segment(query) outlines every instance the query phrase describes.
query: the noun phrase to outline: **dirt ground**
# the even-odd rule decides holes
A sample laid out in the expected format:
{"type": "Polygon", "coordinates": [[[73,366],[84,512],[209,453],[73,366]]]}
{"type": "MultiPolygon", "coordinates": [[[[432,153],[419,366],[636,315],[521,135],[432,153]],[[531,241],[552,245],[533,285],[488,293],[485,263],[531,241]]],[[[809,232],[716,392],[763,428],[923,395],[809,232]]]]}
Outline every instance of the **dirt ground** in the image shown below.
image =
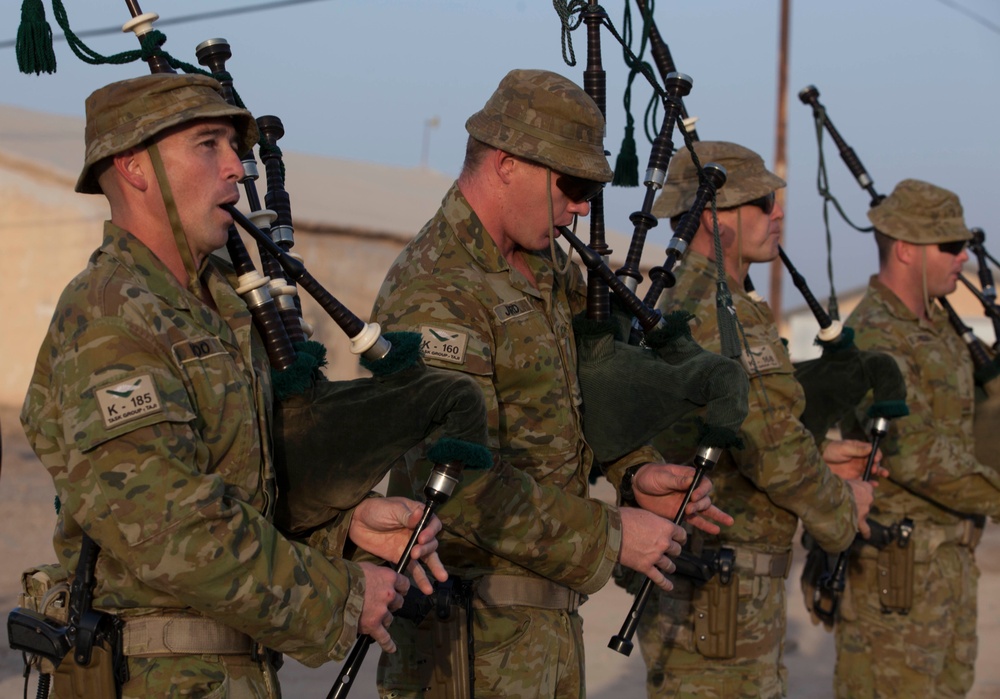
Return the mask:
{"type": "MultiPolygon", "coordinates": [[[[54,560],[50,540],[54,519],[52,483],[28,447],[19,425],[16,408],[0,406],[3,445],[0,486],[0,612],[16,607],[20,572],[31,565],[54,560]]],[[[630,597],[611,584],[583,606],[587,644],[587,682],[590,699],[638,699],[644,696],[644,668],[637,648],[629,658],[607,649],[607,640],[618,631],[630,605],[630,597]]],[[[833,636],[812,625],[804,611],[797,583],[802,560],[798,560],[789,579],[789,630],[786,659],[790,675],[789,697],[819,699],[832,697],[832,671],[834,659],[833,636]]],[[[979,654],[976,684],[970,696],[975,699],[1000,698],[1000,527],[990,524],[977,555],[982,572],[979,597],[979,654]]],[[[295,698],[324,697],[336,678],[339,668],[332,664],[313,670],[288,660],[280,674],[285,697],[295,698]]],[[[0,697],[19,697],[23,690],[20,655],[8,649],[6,639],[0,640],[0,697]]],[[[352,695],[360,699],[375,697],[374,674],[376,659],[374,650],[367,659],[352,695]]],[[[610,489],[605,486],[597,491],[598,497],[607,497],[610,489]]],[[[28,694],[34,696],[34,676],[28,694]]]]}

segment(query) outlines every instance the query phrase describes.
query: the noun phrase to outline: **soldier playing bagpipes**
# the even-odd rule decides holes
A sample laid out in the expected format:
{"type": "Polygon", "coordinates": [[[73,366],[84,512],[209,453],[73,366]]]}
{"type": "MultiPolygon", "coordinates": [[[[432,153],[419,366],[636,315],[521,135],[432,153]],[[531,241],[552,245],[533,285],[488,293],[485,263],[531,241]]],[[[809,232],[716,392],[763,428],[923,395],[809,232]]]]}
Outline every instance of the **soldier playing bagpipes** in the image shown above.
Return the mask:
{"type": "MultiPolygon", "coordinates": [[[[724,166],[729,177],[718,195],[717,225],[710,210],[700,213],[684,262],[675,272],[676,284],[661,302],[661,309],[686,311],[694,315],[692,335],[708,349],[720,349],[715,296],[720,271],[734,283],[733,302],[744,331],[741,361],[750,380],[750,413],[741,430],[744,448],[725,451],[713,473],[717,494],[736,521],[717,536],[693,533],[690,552],[704,563],[709,579],[679,578],[672,592],[659,593],[639,622],[640,645],[647,668],[647,690],[650,696],[691,697],[708,694],[736,697],[781,697],[786,693],[781,653],[785,631],[785,581],[791,564],[792,542],[799,519],[832,552],[848,547],[859,530],[866,532],[865,518],[871,501],[872,486],[857,479],[871,447],[861,442],[830,442],[820,451],[813,436],[799,420],[806,401],[767,305],[743,292],[743,282],[752,263],[772,261],[778,254],[777,223],[783,213],[773,194],[785,182],[765,168],[762,158],[745,147],[726,142],[698,142],[693,147],[699,159],[724,166]],[[718,225],[718,244],[712,234],[718,225]]],[[[670,219],[675,229],[693,203],[700,180],[692,154],[684,150],[673,157],[663,192],[652,209],[658,217],[670,219]]],[[[685,459],[696,430],[683,422],[653,440],[653,444],[672,459],[685,459]]]]}
{"type": "Polygon", "coordinates": [[[875,495],[872,515],[885,529],[906,521],[908,540],[881,550],[866,545],[851,556],[846,596],[836,623],[837,655],[835,686],[838,697],[911,696],[963,697],[972,686],[976,653],[977,568],[974,551],[983,529],[983,516],[1000,514],[1000,476],[976,459],[973,433],[974,393],[972,359],[942,311],[931,306],[931,300],[952,293],[968,253],[963,249],[972,236],[965,224],[960,200],[954,193],[929,183],[911,179],[900,182],[891,194],[868,210],[878,250],[879,272],[871,278],[866,295],[848,319],[857,330],[858,346],[893,355],[907,380],[910,416],[894,421],[886,441],[884,465],[890,472],[875,495]]]}
{"type": "MultiPolygon", "coordinates": [[[[487,397],[491,447],[498,449],[505,470],[500,495],[471,484],[439,512],[444,524],[442,553],[455,583],[426,615],[396,621],[391,630],[401,652],[382,657],[379,670],[380,693],[387,697],[469,697],[471,688],[457,674],[470,670],[474,696],[583,697],[584,665],[580,603],[606,583],[616,562],[640,571],[663,587],[671,586],[664,576],[685,537],[682,529],[659,515],[675,517],[695,469],[663,464],[655,451],[644,447],[619,457],[616,467],[639,465],[631,483],[648,509],[615,507],[588,498],[588,477],[595,457],[583,434],[583,415],[572,319],[587,305],[581,272],[552,241],[556,229],[589,212],[589,201],[612,176],[603,149],[604,119],[595,101],[569,80],[544,70],[514,70],[505,77],[484,108],[466,121],[470,136],[463,170],[433,219],[406,248],[386,276],[373,315],[387,328],[421,331],[425,362],[473,376],[487,397]]],[[[690,521],[713,532],[730,519],[709,503],[710,483],[706,478],[696,490],[687,509],[690,521]]],[[[393,474],[390,492],[415,492],[425,468],[417,450],[393,474]]]]}
{"type": "Polygon", "coordinates": [[[321,348],[291,345],[269,295],[232,226],[234,218],[257,236],[267,236],[235,209],[238,182],[245,182],[259,128],[249,112],[235,104],[221,62],[229,53],[224,39],[204,42],[198,56],[218,65],[219,78],[176,75],[148,16],[130,1],[135,30],[154,75],[115,83],[96,91],[87,101],[86,159],[76,191],[105,195],[112,214],[91,264],[65,289],[37,363],[21,417],[28,439],[56,483],[58,518],[55,544],[60,563],[28,574],[23,605],[8,616],[8,635],[13,647],[31,653],[45,673],[38,696],[73,697],[141,697],[183,694],[276,697],[280,651],[313,665],[344,656],[359,633],[391,652],[395,649],[386,629],[409,586],[405,568],[424,592],[447,577],[436,552],[440,521],[428,513],[450,494],[464,463],[488,467],[483,406],[474,384],[420,364],[415,335],[394,337],[403,352],[346,309],[268,239],[276,258],[336,319],[376,375],[372,381],[324,382],[315,359],[321,348]],[[445,434],[430,452],[437,465],[426,489],[428,507],[404,498],[364,497],[399,449],[432,430],[445,434]],[[310,435],[294,429],[272,433],[273,415],[291,401],[296,411],[319,412],[328,420],[310,435]],[[350,398],[345,409],[392,421],[373,432],[342,432],[336,402],[350,398]],[[304,509],[274,486],[282,477],[300,489],[305,480],[319,492],[304,509]],[[397,564],[395,569],[350,560],[358,548],[397,564]],[[316,405],[296,404],[288,374],[303,365],[296,381],[316,405]],[[234,264],[211,254],[225,244],[234,264]],[[285,397],[273,405],[279,382],[285,397]],[[71,571],[69,592],[59,592],[71,571]]]}

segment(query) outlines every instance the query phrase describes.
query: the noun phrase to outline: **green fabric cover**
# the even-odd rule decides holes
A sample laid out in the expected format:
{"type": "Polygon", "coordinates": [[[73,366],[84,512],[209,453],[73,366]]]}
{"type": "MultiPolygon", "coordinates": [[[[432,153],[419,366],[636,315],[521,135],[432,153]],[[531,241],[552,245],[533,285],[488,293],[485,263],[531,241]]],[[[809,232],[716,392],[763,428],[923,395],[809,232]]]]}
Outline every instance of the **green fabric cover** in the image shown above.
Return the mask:
{"type": "Polygon", "coordinates": [[[274,522],[286,532],[301,533],[324,523],[341,511],[353,507],[382,479],[394,462],[412,447],[440,428],[440,435],[457,441],[442,451],[445,455],[466,454],[477,463],[465,465],[476,468],[485,460],[487,467],[493,460],[485,447],[487,436],[485,404],[480,389],[473,379],[460,373],[432,368],[419,360],[391,373],[347,381],[319,381],[306,391],[279,402],[275,409],[273,436],[279,494],[274,522]],[[457,440],[468,443],[461,448],[457,440]]]}
{"type": "Polygon", "coordinates": [[[578,371],[583,397],[583,423],[585,436],[599,462],[613,461],[642,446],[677,420],[698,408],[704,408],[703,446],[738,447],[737,433],[747,413],[748,380],[741,366],[737,362],[705,350],[691,338],[686,318],[681,315],[668,321],[666,329],[651,334],[647,341],[654,346],[649,349],[628,344],[615,338],[615,323],[600,325],[579,316],[574,321],[578,355],[578,371]]]}
{"type": "Polygon", "coordinates": [[[860,404],[870,390],[873,394],[873,404],[869,411],[869,416],[892,418],[907,415],[905,381],[895,360],[888,354],[859,350],[853,341],[853,328],[845,327],[841,337],[831,342],[816,341],[824,349],[820,358],[795,363],[795,375],[806,395],[806,405],[801,420],[818,441],[823,440],[829,429],[860,404]]]}

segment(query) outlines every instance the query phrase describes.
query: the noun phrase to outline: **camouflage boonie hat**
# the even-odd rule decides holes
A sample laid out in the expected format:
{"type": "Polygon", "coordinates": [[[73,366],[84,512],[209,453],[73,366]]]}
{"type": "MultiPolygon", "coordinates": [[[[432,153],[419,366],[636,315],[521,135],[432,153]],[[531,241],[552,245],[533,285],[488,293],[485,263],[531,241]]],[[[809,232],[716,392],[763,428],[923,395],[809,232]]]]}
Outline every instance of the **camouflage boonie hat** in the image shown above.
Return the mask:
{"type": "Polygon", "coordinates": [[[929,183],[913,179],[906,179],[897,184],[892,193],[868,212],[868,217],[877,230],[891,238],[915,244],[932,244],[971,240],[973,236],[964,221],[962,206],[957,195],[947,190],[929,183]]]}
{"type": "MultiPolygon", "coordinates": [[[[734,143],[726,142],[698,141],[694,145],[695,151],[702,165],[712,162],[725,168],[727,175],[726,183],[717,193],[717,207],[721,209],[732,208],[748,203],[786,186],[785,181],[767,169],[762,158],[749,149],[734,143]]],[[[668,175],[662,191],[653,206],[652,212],[657,218],[667,219],[687,212],[693,205],[699,183],[698,174],[691,155],[687,148],[682,148],[672,157],[668,169],[668,175]]]]}
{"type": "Polygon", "coordinates": [[[232,117],[238,135],[240,154],[248,152],[258,139],[257,125],[249,111],[227,104],[221,93],[221,85],[214,79],[203,75],[153,74],[110,84],[93,92],[86,101],[85,162],[75,188],[77,192],[98,194],[102,191],[91,168],[105,158],[135,147],[168,128],[196,119],[226,117],[232,117]]]}
{"type": "Polygon", "coordinates": [[[496,148],[548,167],[557,172],[600,182],[610,182],[613,174],[605,155],[603,143],[605,121],[596,103],[578,86],[558,74],[541,70],[513,70],[505,76],[482,110],[471,116],[466,123],[467,132],[476,139],[496,148]]]}

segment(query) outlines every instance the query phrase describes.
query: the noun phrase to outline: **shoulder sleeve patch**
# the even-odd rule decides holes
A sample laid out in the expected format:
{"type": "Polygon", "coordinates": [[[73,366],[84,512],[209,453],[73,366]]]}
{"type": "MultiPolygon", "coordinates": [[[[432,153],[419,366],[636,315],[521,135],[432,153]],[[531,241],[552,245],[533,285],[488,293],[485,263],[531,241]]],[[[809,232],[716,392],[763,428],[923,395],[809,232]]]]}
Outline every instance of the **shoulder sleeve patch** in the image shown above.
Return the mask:
{"type": "Polygon", "coordinates": [[[465,364],[466,351],[468,340],[468,333],[437,328],[426,325],[420,325],[421,339],[421,354],[426,358],[459,364],[465,364]]]}
{"type": "Polygon", "coordinates": [[[751,345],[748,352],[747,348],[743,348],[741,355],[741,362],[745,370],[750,376],[754,376],[758,371],[764,373],[782,368],[782,362],[772,346],[766,345],[755,346],[751,345]]]}
{"type": "Polygon", "coordinates": [[[101,412],[102,419],[105,429],[110,429],[137,419],[163,411],[162,402],[150,374],[142,374],[124,380],[114,385],[96,389],[95,393],[101,412]]]}

